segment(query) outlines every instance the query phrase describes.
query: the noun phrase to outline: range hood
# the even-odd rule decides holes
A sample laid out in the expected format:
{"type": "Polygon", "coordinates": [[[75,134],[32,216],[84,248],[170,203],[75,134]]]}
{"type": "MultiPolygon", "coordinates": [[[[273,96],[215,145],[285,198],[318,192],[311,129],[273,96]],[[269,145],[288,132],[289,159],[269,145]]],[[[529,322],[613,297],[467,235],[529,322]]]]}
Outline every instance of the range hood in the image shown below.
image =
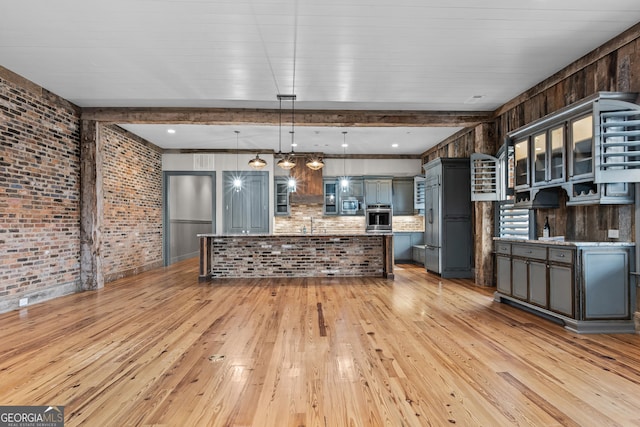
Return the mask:
{"type": "Polygon", "coordinates": [[[322,169],[318,170],[313,170],[306,167],[303,162],[299,162],[294,168],[290,170],[290,175],[296,178],[296,192],[290,193],[290,204],[323,204],[323,180],[322,169]]]}

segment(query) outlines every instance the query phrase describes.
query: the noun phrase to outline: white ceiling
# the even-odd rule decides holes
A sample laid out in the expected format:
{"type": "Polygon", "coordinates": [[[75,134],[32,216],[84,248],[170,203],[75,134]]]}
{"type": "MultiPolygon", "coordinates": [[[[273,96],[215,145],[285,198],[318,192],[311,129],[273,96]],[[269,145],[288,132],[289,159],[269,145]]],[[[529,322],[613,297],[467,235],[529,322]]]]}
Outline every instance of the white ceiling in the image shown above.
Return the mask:
{"type": "MultiPolygon", "coordinates": [[[[82,107],[207,107],[278,108],[277,94],[297,94],[296,109],[422,110],[449,111],[491,111],[640,21],[640,0],[393,0],[310,0],[1,0],[0,5],[0,64],[82,107]]],[[[240,130],[240,148],[278,150],[278,126],[175,126],[177,133],[169,136],[164,125],[126,125],[128,129],[164,148],[236,148],[235,130],[240,130]]],[[[347,140],[351,154],[421,153],[460,128],[348,128],[347,140]]],[[[310,128],[296,126],[297,151],[323,151],[341,153],[342,128],[310,128]]],[[[283,142],[290,137],[285,129],[283,142]]]]}

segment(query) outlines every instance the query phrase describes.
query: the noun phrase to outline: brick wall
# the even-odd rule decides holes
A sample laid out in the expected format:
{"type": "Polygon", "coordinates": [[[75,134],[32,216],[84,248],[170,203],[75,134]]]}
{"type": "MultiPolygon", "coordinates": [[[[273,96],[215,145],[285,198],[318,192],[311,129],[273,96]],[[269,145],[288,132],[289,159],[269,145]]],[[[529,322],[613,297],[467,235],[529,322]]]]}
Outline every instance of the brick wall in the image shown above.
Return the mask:
{"type": "Polygon", "coordinates": [[[141,272],[162,265],[162,170],[160,149],[116,126],[102,126],[99,132],[104,143],[103,183],[104,197],[104,213],[102,235],[103,274],[106,282],[141,272]]]}
{"type": "Polygon", "coordinates": [[[79,284],[79,145],[80,138],[79,110],[73,105],[0,67],[0,311],[17,308],[19,298],[29,298],[29,303],[76,291],[79,284]]]}
{"type": "Polygon", "coordinates": [[[212,278],[265,277],[382,277],[384,265],[383,248],[383,235],[364,234],[360,236],[281,235],[221,236],[211,238],[212,268],[212,278]]]}

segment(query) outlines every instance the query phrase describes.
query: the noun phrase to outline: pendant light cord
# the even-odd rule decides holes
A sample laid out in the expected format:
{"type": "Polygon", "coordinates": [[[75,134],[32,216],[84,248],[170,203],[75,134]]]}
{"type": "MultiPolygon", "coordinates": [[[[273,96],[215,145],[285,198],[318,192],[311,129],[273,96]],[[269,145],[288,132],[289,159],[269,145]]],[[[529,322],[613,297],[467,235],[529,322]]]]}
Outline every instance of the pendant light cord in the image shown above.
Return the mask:
{"type": "Polygon", "coordinates": [[[239,171],[238,161],[239,149],[239,135],[240,131],[236,131],[238,130],[234,131],[236,134],[236,171],[239,171]]]}

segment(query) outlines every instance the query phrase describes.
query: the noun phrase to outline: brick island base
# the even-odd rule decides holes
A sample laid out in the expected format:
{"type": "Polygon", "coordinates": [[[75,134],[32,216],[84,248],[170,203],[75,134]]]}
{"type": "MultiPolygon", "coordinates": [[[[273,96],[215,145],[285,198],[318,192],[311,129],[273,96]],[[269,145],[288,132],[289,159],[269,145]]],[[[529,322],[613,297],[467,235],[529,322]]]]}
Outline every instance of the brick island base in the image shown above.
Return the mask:
{"type": "Polygon", "coordinates": [[[199,274],[201,280],[213,278],[304,277],[381,277],[393,279],[393,246],[392,234],[382,233],[373,234],[331,235],[224,235],[200,234],[200,261],[199,274]]]}

